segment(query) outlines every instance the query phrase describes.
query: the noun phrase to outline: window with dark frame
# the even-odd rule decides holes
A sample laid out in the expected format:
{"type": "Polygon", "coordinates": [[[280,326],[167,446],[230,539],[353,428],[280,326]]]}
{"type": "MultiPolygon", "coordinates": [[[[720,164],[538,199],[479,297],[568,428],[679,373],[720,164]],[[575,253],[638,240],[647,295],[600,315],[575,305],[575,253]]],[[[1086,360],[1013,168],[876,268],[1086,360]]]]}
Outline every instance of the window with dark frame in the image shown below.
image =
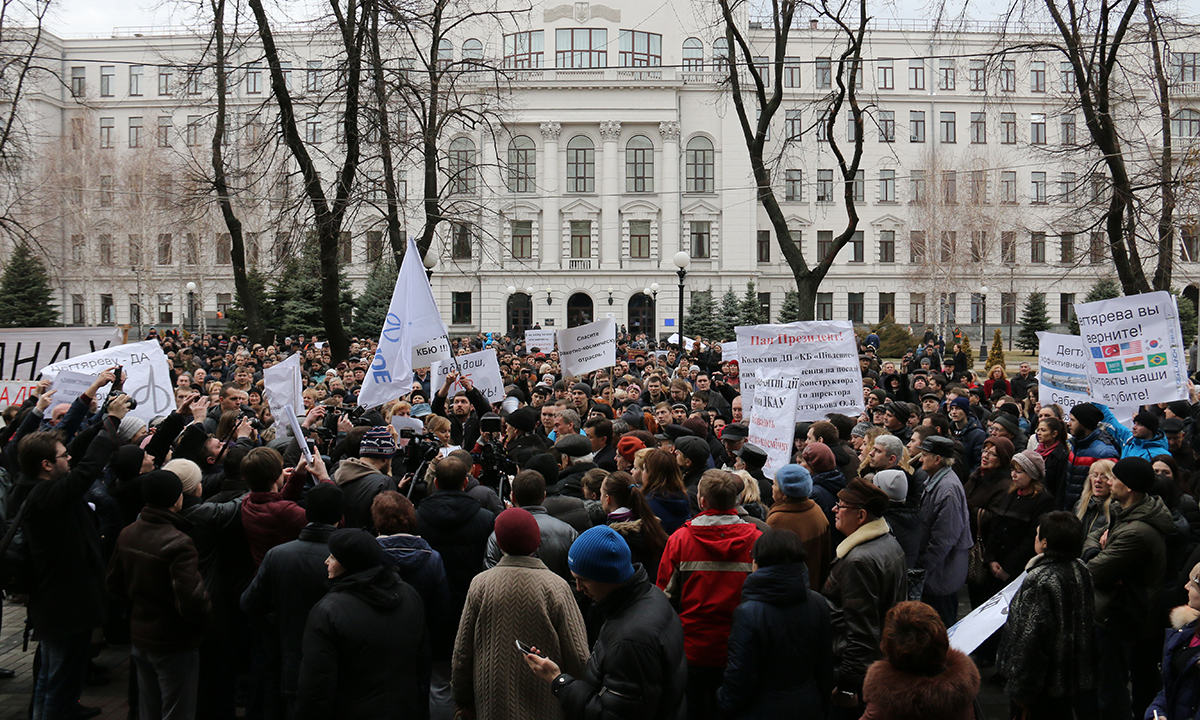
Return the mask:
{"type": "Polygon", "coordinates": [[[865,293],[848,293],[847,301],[848,303],[848,310],[847,319],[851,322],[857,324],[864,324],[864,317],[865,293]]]}
{"type": "Polygon", "coordinates": [[[816,320],[829,321],[833,320],[833,293],[825,292],[817,292],[816,311],[816,320]]]}
{"type": "Polygon", "coordinates": [[[523,70],[544,68],[544,30],[537,30],[507,34],[504,37],[504,55],[503,62],[505,68],[523,70]]]}
{"type": "Polygon", "coordinates": [[[817,232],[817,254],[816,259],[818,263],[823,262],[833,249],[834,241],[834,235],[832,231],[823,230],[817,232]]]}
{"type": "Polygon", "coordinates": [[[455,223],[452,227],[452,237],[451,260],[469,260],[472,256],[473,234],[473,227],[467,223],[455,223]]]}
{"type": "Polygon", "coordinates": [[[571,245],[571,259],[590,259],[591,255],[591,221],[570,221],[571,245]]]}
{"type": "Polygon", "coordinates": [[[619,30],[619,63],[621,67],[653,67],[662,65],[662,35],[635,30],[619,30]]]}
{"type": "Polygon", "coordinates": [[[803,172],[799,169],[785,169],[785,201],[790,202],[803,202],[803,172]]]}
{"type": "Polygon", "coordinates": [[[926,258],[926,235],[924,231],[916,230],[910,231],[909,245],[910,253],[910,263],[915,264],[924,263],[926,258]]]}
{"type": "Polygon", "coordinates": [[[690,256],[694,259],[706,259],[710,257],[711,226],[710,221],[690,221],[690,256]]]}
{"type": "Polygon", "coordinates": [[[895,301],[896,293],[892,292],[881,292],[878,296],[878,321],[881,322],[890,317],[895,320],[895,301]]]}
{"type": "Polygon", "coordinates": [[[514,259],[532,259],[533,241],[533,222],[529,220],[513,220],[511,224],[511,254],[514,259]]]}
{"type": "Polygon", "coordinates": [[[879,232],[879,263],[895,263],[895,231],[891,230],[885,230],[879,232]]]}
{"type": "Polygon", "coordinates": [[[472,292],[452,292],[452,324],[457,325],[468,325],[472,324],[472,292]]]}
{"type": "Polygon", "coordinates": [[[1035,264],[1044,264],[1046,261],[1046,233],[1042,232],[1032,232],[1030,238],[1030,261],[1035,264]]]}
{"type": "Polygon", "coordinates": [[[1016,231],[1003,231],[1001,234],[1001,248],[1002,262],[1011,265],[1016,263],[1016,231]]]}
{"type": "Polygon", "coordinates": [[[1060,323],[1065,324],[1069,323],[1071,318],[1075,301],[1075,293],[1060,293],[1060,323]]]}
{"type": "Polygon", "coordinates": [[[1064,264],[1072,264],[1076,261],[1075,244],[1076,233],[1062,233],[1061,238],[1061,249],[1060,262],[1064,264]]]}
{"type": "Polygon", "coordinates": [[[630,257],[633,259],[650,259],[651,224],[651,220],[629,220],[630,244],[630,257]]]}
{"type": "Polygon", "coordinates": [[[607,29],[569,28],[556,30],[556,67],[566,69],[586,69],[607,67],[607,29]]]}
{"type": "Polygon", "coordinates": [[[527,193],[536,191],[535,179],[536,175],[536,148],[533,140],[526,136],[518,136],[510,142],[508,152],[508,191],[515,193],[527,193]]]}
{"type": "Polygon", "coordinates": [[[758,230],[756,236],[757,263],[770,263],[771,235],[770,230],[758,230]]]}

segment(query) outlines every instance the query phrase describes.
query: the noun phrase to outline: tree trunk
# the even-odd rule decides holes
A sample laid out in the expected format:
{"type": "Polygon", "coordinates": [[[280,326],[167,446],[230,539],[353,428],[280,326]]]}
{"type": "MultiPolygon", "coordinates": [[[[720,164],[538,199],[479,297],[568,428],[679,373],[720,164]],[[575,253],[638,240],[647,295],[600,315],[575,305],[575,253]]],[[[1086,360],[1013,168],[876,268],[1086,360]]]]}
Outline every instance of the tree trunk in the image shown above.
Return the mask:
{"type": "Polygon", "coordinates": [[[1156,84],[1156,95],[1162,134],[1162,155],[1159,166],[1159,181],[1161,190],[1160,209],[1157,231],[1159,260],[1154,277],[1153,289],[1170,292],[1175,249],[1173,218],[1176,205],[1176,192],[1174,183],[1172,123],[1171,116],[1170,91],[1167,74],[1164,67],[1158,25],[1159,20],[1153,0],[1144,0],[1143,8],[1146,19],[1156,84]]]}
{"type": "Polygon", "coordinates": [[[403,235],[399,212],[400,200],[394,174],[393,139],[388,108],[389,96],[386,76],[379,43],[379,9],[378,2],[371,0],[369,8],[371,27],[369,34],[370,52],[373,77],[373,87],[377,109],[377,118],[383,173],[385,200],[387,204],[386,221],[389,242],[396,268],[400,267],[407,244],[403,235]]]}

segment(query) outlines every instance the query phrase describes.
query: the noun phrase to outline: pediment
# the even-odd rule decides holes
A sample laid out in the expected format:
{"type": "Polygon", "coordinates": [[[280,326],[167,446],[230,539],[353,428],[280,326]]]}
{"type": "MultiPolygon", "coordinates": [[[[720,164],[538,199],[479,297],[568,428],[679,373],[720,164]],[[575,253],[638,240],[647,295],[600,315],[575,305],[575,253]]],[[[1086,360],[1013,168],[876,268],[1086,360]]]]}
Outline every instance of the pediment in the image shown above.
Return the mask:
{"type": "Polygon", "coordinates": [[[600,207],[583,198],[578,198],[560,208],[563,214],[597,214],[601,211],[600,207]]]}
{"type": "Polygon", "coordinates": [[[699,199],[683,207],[681,211],[685,214],[708,214],[715,215],[720,214],[720,209],[714,205],[704,200],[699,199]]]}

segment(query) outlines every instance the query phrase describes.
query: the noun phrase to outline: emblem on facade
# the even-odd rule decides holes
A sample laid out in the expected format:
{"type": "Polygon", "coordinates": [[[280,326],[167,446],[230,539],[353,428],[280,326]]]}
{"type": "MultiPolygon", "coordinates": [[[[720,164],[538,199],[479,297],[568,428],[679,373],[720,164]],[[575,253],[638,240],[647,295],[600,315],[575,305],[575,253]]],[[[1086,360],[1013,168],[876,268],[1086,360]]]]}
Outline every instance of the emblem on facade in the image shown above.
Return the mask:
{"type": "Polygon", "coordinates": [[[592,19],[602,19],[614,22],[619,22],[621,17],[621,11],[604,5],[594,5],[589,2],[577,2],[572,5],[565,4],[547,8],[544,12],[544,22],[550,22],[561,19],[571,19],[579,23],[585,23],[592,19]]]}

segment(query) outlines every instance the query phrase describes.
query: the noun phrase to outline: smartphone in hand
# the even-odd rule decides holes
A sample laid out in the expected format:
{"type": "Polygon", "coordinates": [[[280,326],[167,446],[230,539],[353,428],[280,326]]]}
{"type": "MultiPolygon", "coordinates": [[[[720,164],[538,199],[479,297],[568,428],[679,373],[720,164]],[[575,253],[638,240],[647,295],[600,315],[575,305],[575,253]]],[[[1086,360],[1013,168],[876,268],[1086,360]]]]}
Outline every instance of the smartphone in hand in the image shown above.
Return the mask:
{"type": "Polygon", "coordinates": [[[516,646],[522,654],[532,654],[539,657],[546,658],[545,654],[531,646],[519,640],[516,640],[516,646]]]}

